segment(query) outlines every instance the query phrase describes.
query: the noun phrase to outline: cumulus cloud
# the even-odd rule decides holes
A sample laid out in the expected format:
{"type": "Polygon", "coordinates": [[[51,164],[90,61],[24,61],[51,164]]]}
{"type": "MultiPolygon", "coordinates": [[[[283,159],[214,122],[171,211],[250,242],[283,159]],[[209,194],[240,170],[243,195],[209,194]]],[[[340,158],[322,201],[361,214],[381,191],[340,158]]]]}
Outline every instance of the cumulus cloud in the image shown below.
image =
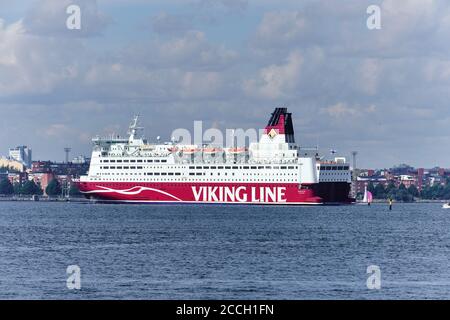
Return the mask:
{"type": "Polygon", "coordinates": [[[351,118],[357,116],[361,116],[367,113],[372,113],[376,111],[376,105],[371,105],[366,107],[358,106],[350,106],[342,102],[337,103],[326,108],[322,109],[322,113],[325,113],[334,118],[344,118],[348,120],[349,116],[351,118]]]}
{"type": "Polygon", "coordinates": [[[248,80],[244,80],[243,87],[245,92],[249,95],[263,98],[276,99],[285,97],[291,94],[291,90],[295,88],[300,76],[300,70],[303,63],[303,58],[299,51],[295,51],[290,53],[285,63],[276,65],[275,64],[262,68],[258,73],[257,77],[248,80]]]}
{"type": "Polygon", "coordinates": [[[16,22],[8,25],[4,21],[0,20],[0,98],[4,96],[20,94],[40,94],[49,93],[62,81],[69,80],[77,77],[77,62],[83,56],[78,56],[76,51],[69,51],[66,46],[73,45],[73,42],[66,40],[57,41],[51,38],[41,39],[28,34],[22,20],[16,22]]]}
{"type": "Polygon", "coordinates": [[[291,46],[296,44],[296,42],[300,40],[301,35],[306,33],[306,19],[303,13],[298,11],[278,11],[276,12],[269,12],[265,13],[260,24],[259,25],[255,37],[255,44],[263,47],[282,46],[289,45],[291,46]]]}

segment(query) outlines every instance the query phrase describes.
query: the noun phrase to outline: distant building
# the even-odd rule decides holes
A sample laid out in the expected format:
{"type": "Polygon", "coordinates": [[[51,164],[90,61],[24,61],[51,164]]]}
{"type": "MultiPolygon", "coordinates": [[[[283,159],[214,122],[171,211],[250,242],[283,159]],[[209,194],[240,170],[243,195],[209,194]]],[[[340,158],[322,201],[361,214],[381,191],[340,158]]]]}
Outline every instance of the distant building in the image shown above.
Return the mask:
{"type": "Polygon", "coordinates": [[[417,185],[418,183],[415,177],[410,175],[401,175],[400,178],[400,182],[407,188],[408,188],[412,185],[418,186],[417,185]]]}
{"type": "Polygon", "coordinates": [[[41,173],[51,173],[58,176],[63,175],[69,175],[73,177],[78,177],[87,173],[89,168],[89,162],[77,163],[70,162],[68,163],[59,163],[48,161],[34,161],[32,167],[32,174],[41,173]]]}
{"type": "Polygon", "coordinates": [[[26,146],[17,146],[19,147],[9,149],[9,159],[17,161],[23,163],[27,168],[31,168],[32,166],[32,149],[31,149],[26,146]]]}
{"type": "Polygon", "coordinates": [[[364,176],[358,176],[356,182],[356,192],[359,193],[364,193],[365,188],[367,188],[370,183],[372,183],[374,187],[375,186],[379,184],[383,184],[382,185],[387,187],[388,181],[385,177],[381,176],[374,176],[370,177],[364,176]]]}
{"type": "Polygon", "coordinates": [[[72,161],[73,164],[83,164],[90,163],[90,158],[88,158],[82,155],[79,156],[75,157],[74,157],[72,161]]]}
{"type": "Polygon", "coordinates": [[[23,163],[18,161],[4,158],[0,158],[0,168],[8,168],[11,170],[18,171],[16,172],[21,172],[25,171],[25,167],[23,163]]]}

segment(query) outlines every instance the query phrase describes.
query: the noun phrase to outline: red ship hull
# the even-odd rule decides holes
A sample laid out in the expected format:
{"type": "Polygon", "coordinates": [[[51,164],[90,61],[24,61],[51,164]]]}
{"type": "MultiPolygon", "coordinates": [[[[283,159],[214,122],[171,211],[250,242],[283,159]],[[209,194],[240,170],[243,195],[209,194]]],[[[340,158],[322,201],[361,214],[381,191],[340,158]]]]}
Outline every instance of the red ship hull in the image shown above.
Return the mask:
{"type": "Polygon", "coordinates": [[[122,182],[82,182],[78,181],[77,185],[80,191],[88,198],[104,201],[138,203],[199,203],[252,204],[293,205],[322,204],[322,198],[316,196],[313,190],[312,186],[300,189],[298,184],[292,183],[288,184],[254,183],[174,183],[122,182]]]}

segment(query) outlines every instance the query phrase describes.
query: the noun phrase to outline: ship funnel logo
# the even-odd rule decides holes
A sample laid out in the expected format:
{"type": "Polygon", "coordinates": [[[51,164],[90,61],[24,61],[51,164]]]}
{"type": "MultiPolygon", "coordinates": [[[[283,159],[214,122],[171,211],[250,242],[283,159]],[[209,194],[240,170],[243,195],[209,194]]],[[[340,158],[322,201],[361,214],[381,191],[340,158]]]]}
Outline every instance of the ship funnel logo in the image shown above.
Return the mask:
{"type": "Polygon", "coordinates": [[[277,134],[276,130],[272,128],[268,134],[268,135],[272,140],[277,134]]]}

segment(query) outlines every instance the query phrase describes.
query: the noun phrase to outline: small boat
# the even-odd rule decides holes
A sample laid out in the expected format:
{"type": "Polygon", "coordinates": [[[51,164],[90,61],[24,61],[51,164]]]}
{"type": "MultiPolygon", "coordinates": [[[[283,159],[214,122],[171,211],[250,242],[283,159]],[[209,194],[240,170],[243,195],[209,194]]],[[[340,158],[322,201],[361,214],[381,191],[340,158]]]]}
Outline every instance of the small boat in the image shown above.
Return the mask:
{"type": "Polygon", "coordinates": [[[373,196],[371,192],[367,190],[367,187],[365,187],[364,197],[362,201],[363,205],[364,204],[370,205],[371,204],[373,200],[373,196]]]}
{"type": "Polygon", "coordinates": [[[444,209],[450,209],[450,203],[446,203],[441,207],[444,209]]]}

